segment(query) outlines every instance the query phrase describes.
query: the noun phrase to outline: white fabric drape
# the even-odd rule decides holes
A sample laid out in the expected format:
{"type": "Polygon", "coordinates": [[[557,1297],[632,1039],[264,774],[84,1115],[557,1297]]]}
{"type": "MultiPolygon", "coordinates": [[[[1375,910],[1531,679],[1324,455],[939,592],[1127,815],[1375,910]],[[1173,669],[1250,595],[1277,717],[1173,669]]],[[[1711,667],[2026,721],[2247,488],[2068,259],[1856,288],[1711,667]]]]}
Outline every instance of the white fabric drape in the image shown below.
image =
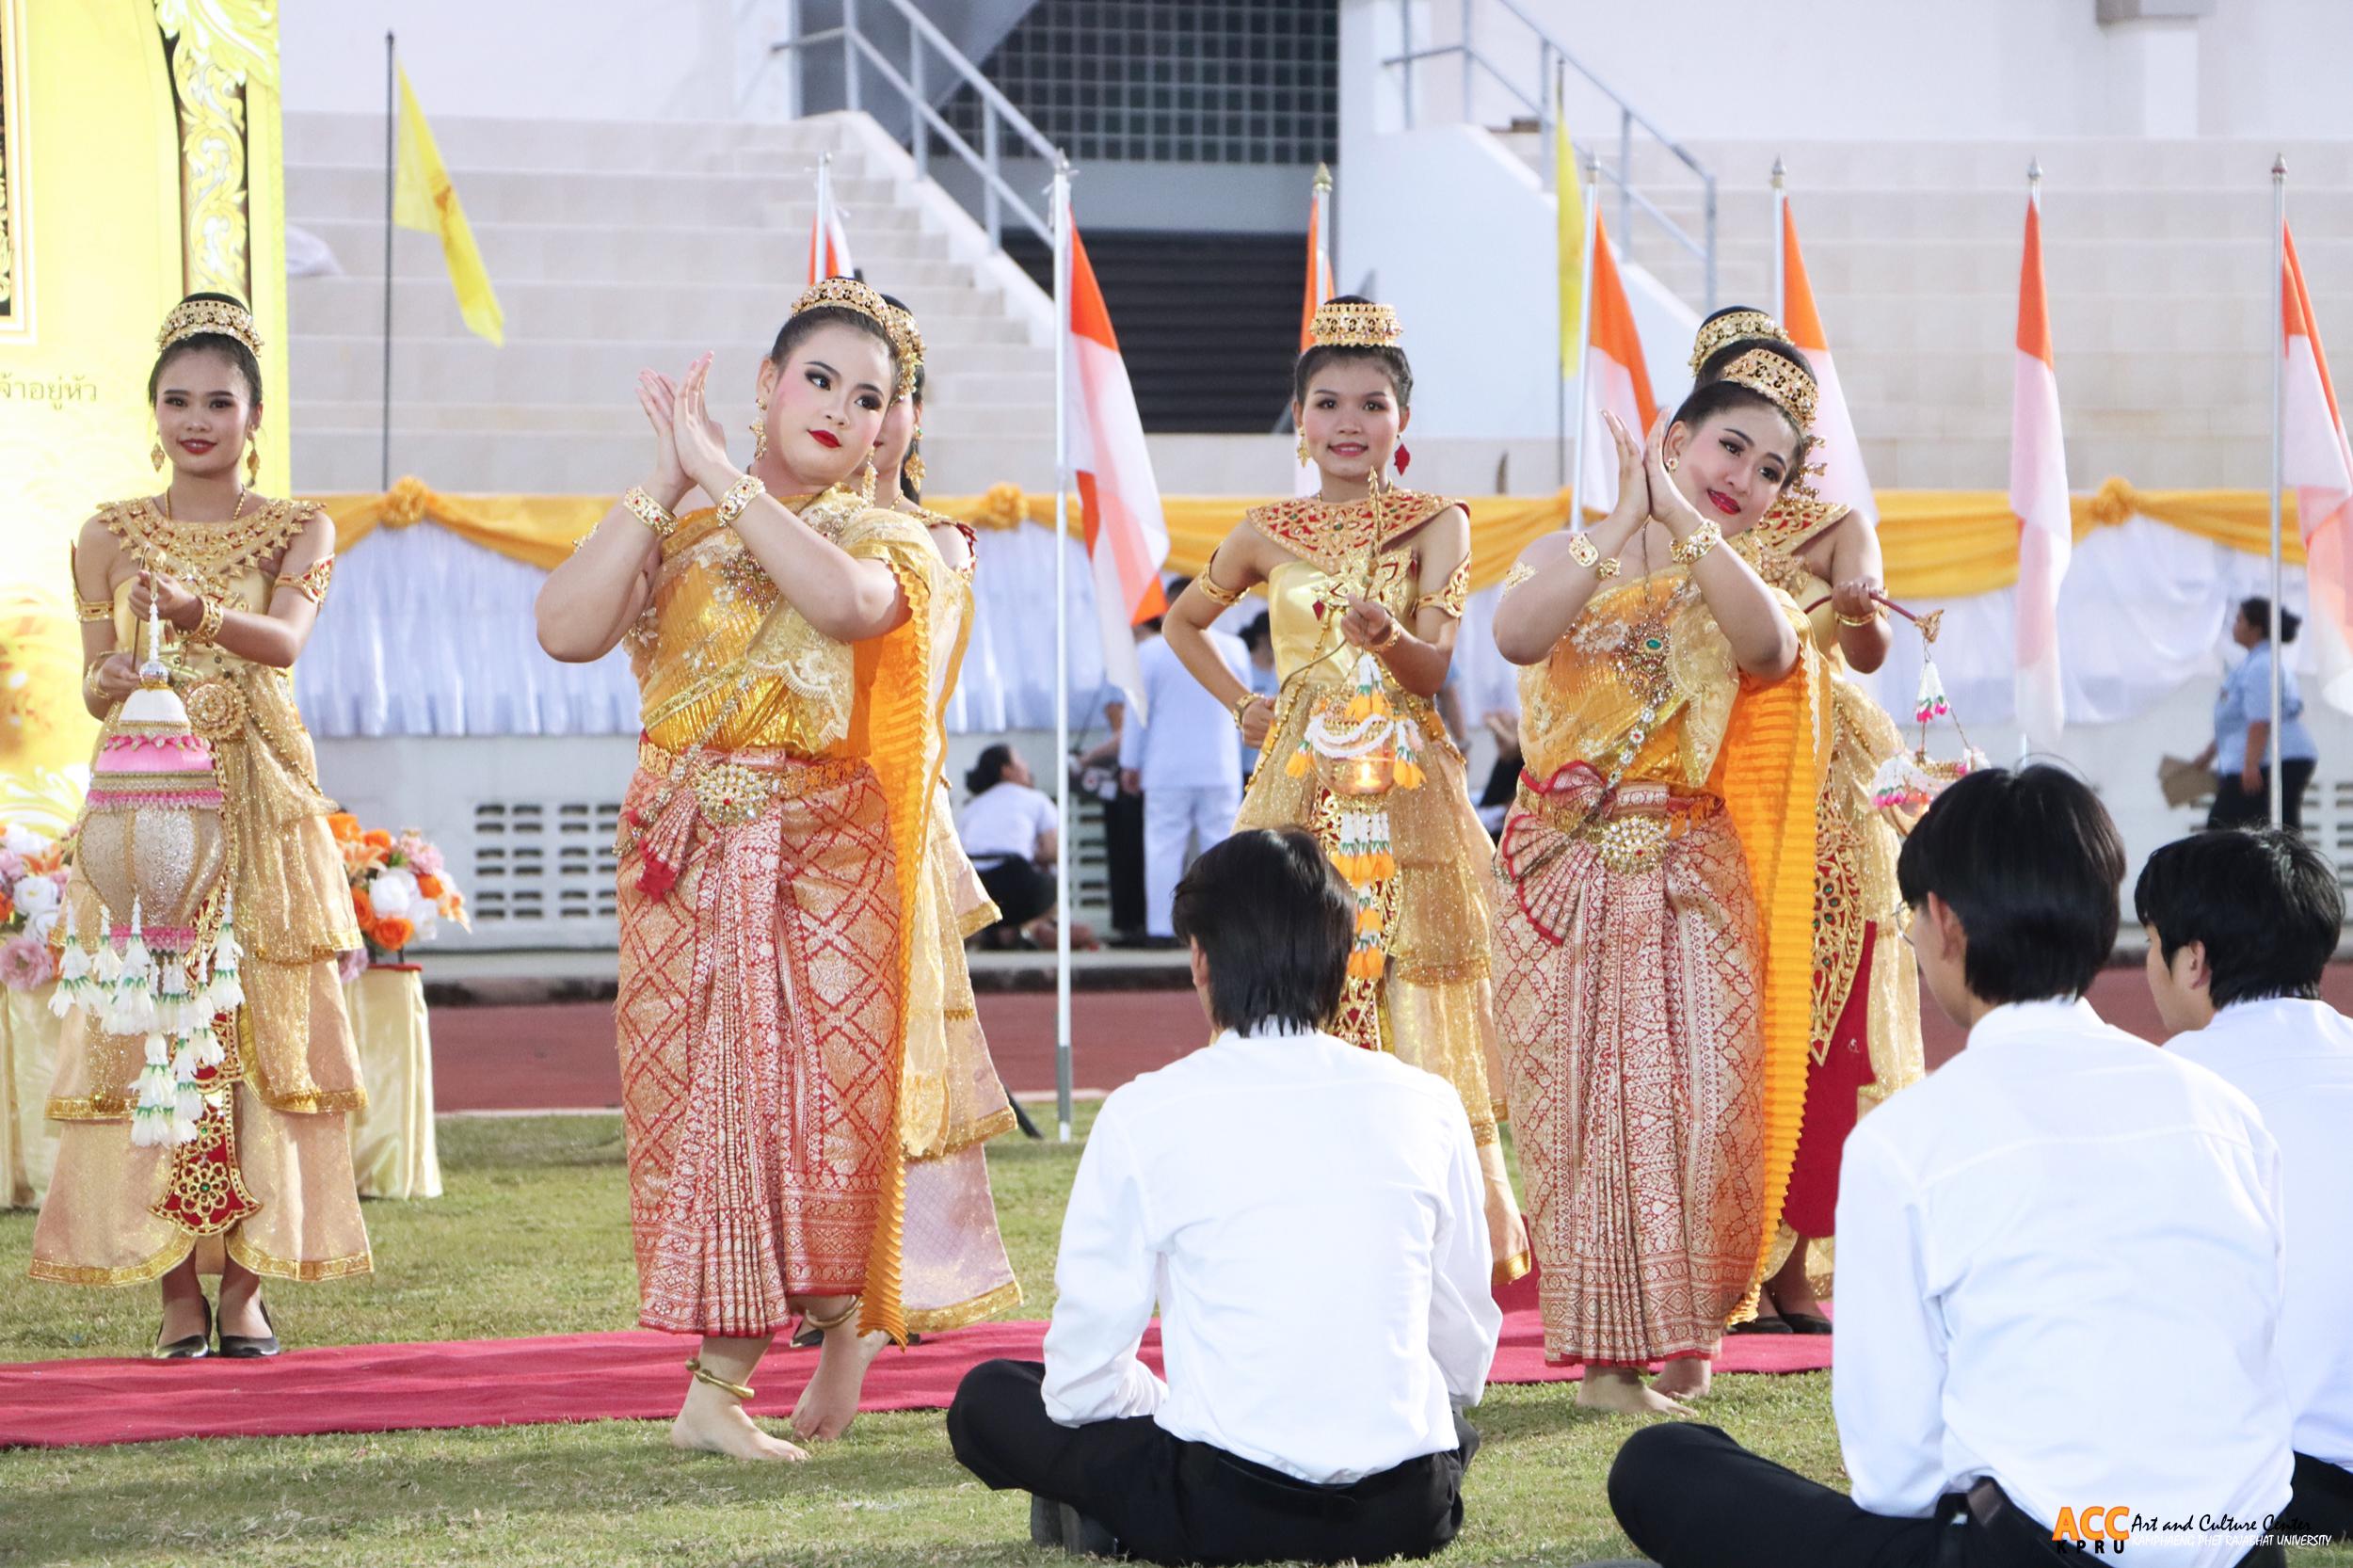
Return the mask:
{"type": "MultiPolygon", "coordinates": [[[[586,665],[559,665],[536,647],[531,607],[543,574],[435,526],[376,530],[340,560],[328,608],[296,671],[297,695],[310,728],[322,737],[628,734],[637,728],[636,694],[622,653],[586,665]]],[[[2060,632],[2069,728],[2134,719],[2187,683],[2209,683],[2222,670],[2233,609],[2241,599],[2268,592],[2267,563],[2141,516],[2096,532],[2078,544],[2060,602],[2060,632]]],[[[947,712],[952,732],[985,734],[1052,728],[1054,549],[1070,551],[1071,701],[1074,736],[1100,735],[1106,689],[1088,574],[1080,545],[1030,524],[979,533],[975,617],[962,680],[947,712]]],[[[1908,606],[1947,611],[1934,654],[1953,706],[1964,724],[2000,725],[2012,719],[2013,590],[1908,606]]],[[[1472,595],[1458,639],[1454,679],[1465,716],[1516,708],[1516,671],[1497,654],[1490,631],[1498,589],[1472,595]]],[[[1892,656],[1870,684],[1892,713],[1908,719],[1919,680],[1919,639],[1900,627],[1892,656]]],[[[1226,614],[1223,625],[1236,632],[1265,605],[1255,596],[1226,614]]],[[[2289,568],[2282,597],[2299,614],[2306,600],[2302,569],[2289,568]]],[[[2297,668],[2312,671],[2324,638],[2309,637],[2297,644],[2297,668]]]]}

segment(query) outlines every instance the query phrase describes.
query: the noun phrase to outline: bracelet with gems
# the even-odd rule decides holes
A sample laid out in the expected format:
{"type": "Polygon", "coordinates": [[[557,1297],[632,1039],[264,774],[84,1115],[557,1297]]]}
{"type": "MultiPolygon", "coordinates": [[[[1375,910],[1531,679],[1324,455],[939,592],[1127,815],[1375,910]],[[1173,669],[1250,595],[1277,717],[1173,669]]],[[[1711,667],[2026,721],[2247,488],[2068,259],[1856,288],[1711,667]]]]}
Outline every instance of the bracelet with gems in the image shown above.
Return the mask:
{"type": "Polygon", "coordinates": [[[1600,556],[1596,546],[1584,534],[1576,534],[1572,535],[1568,552],[1571,559],[1578,565],[1592,570],[1598,580],[1606,581],[1614,576],[1621,570],[1621,561],[1615,557],[1605,559],[1600,556]]]}
{"type": "Polygon", "coordinates": [[[1671,559],[1680,566],[1693,567],[1723,540],[1721,530],[1713,520],[1704,520],[1687,538],[1673,545],[1670,551],[1671,559]]]}
{"type": "Polygon", "coordinates": [[[666,540],[677,526],[675,515],[656,502],[643,487],[633,487],[621,497],[622,505],[641,521],[659,539],[666,540]]]}
{"type": "Polygon", "coordinates": [[[1244,728],[1245,716],[1251,706],[1260,700],[1260,693],[1246,693],[1232,705],[1231,712],[1239,729],[1244,728]]]}
{"type": "Polygon", "coordinates": [[[765,486],[757,476],[746,473],[730,487],[716,507],[716,520],[721,526],[733,527],[755,499],[767,493],[765,486]]]}

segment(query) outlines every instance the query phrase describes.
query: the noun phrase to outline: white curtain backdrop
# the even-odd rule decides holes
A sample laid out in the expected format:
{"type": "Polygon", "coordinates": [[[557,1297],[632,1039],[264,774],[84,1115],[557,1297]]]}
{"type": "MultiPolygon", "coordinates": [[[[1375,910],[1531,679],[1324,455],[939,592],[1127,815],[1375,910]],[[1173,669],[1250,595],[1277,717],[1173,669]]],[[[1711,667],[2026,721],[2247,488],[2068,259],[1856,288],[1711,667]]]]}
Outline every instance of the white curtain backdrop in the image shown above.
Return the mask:
{"type": "MultiPolygon", "coordinates": [[[[537,648],[530,608],[543,574],[433,525],[375,531],[340,560],[327,610],[296,673],[301,709],[312,731],[329,737],[613,734],[635,730],[636,693],[621,652],[588,665],[560,665],[537,648]]],[[[2061,641],[2069,727],[2129,721],[2186,684],[2212,682],[2223,666],[2233,606],[2268,589],[2266,562],[2138,516],[2118,527],[2098,530],[2078,544],[2061,600],[2061,641]]],[[[978,734],[1052,728],[1054,534],[1041,526],[979,534],[976,616],[960,686],[948,710],[952,731],[978,734]]],[[[1947,611],[1934,657],[1962,724],[1996,726],[2012,718],[2013,595],[2009,590],[1909,608],[1947,611]]],[[[1455,679],[1465,712],[1473,723],[1488,709],[1517,710],[1516,671],[1496,654],[1490,631],[1497,589],[1472,596],[1459,638],[1455,679]]],[[[1069,555],[1073,739],[1101,736],[1104,684],[1088,571],[1077,542],[1061,543],[1069,555]]],[[[1919,639],[1900,628],[1893,655],[1872,684],[1890,712],[1908,720],[1919,677],[1919,639]]],[[[1223,625],[1236,632],[1265,605],[1255,596],[1226,614],[1223,625]]],[[[2282,595],[2291,610],[2304,609],[2303,572],[2290,568],[2282,595]]],[[[2311,671],[2323,637],[2298,642],[2297,666],[2311,671]]]]}

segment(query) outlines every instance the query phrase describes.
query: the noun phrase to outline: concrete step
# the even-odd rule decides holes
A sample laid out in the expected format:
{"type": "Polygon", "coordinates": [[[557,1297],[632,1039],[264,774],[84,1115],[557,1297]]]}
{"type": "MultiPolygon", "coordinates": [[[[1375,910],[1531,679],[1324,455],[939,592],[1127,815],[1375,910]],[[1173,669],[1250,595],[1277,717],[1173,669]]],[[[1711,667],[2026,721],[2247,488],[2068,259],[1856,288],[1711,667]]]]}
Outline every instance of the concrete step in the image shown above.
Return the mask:
{"type": "MultiPolygon", "coordinates": [[[[645,289],[675,283],[684,286],[776,281],[796,291],[806,278],[806,228],[713,225],[698,229],[689,260],[675,233],[656,227],[547,224],[480,224],[473,231],[494,288],[511,281],[621,281],[645,289]]],[[[896,294],[904,288],[973,282],[973,267],[952,260],[947,236],[903,229],[874,232],[857,243],[861,267],[877,285],[896,294]]],[[[296,219],[328,245],[346,276],[377,277],[382,265],[383,230],[380,216],[296,219]]],[[[394,275],[446,278],[447,270],[437,237],[402,229],[394,233],[394,275]]],[[[291,286],[297,292],[316,280],[295,279],[291,286]]]]}
{"type": "MultiPolygon", "coordinates": [[[[715,168],[745,153],[805,159],[811,172],[820,154],[833,151],[837,175],[862,172],[864,160],[836,115],[779,123],[716,121],[523,120],[435,114],[430,120],[437,144],[452,172],[478,168],[581,168],[656,172],[701,165],[715,168]]],[[[288,113],[282,118],[287,162],[384,167],[386,125],[380,111],[361,114],[288,113]]]]}

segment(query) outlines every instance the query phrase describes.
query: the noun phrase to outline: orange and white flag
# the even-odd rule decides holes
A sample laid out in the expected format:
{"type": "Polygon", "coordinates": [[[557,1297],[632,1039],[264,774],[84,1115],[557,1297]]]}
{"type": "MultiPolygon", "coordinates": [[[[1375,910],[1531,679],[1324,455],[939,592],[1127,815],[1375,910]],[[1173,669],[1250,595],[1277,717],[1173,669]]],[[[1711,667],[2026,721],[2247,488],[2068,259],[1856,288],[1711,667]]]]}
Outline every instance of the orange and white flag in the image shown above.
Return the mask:
{"type": "Polygon", "coordinates": [[[831,153],[822,156],[818,173],[816,206],[809,237],[807,281],[812,285],[831,277],[856,277],[856,272],[845,231],[835,202],[830,173],[831,153]]]}
{"type": "Polygon", "coordinates": [[[2016,591],[2015,697],[2017,717],[2027,748],[2047,748],[2057,742],[2066,719],[2057,633],[2060,589],[2072,557],[2073,528],[2058,393],[2048,317],[2038,191],[2030,194],[2025,222],[2015,347],[2013,413],[2009,499],[2019,526],[2019,574],[2016,591]]]}
{"type": "MultiPolygon", "coordinates": [[[[1333,183],[1328,168],[1320,164],[1312,185],[1305,254],[1305,280],[1298,350],[1304,355],[1312,344],[1311,330],[1315,312],[1336,293],[1329,244],[1329,202],[1333,183]]],[[[1294,493],[1303,496],[1315,493],[1321,487],[1321,472],[1311,457],[1304,461],[1295,459],[1294,493]]]]}
{"type": "Polygon", "coordinates": [[[1878,517],[1874,497],[1864,467],[1849,408],[1844,398],[1811,288],[1786,199],[1782,201],[1783,292],[1778,319],[1813,371],[1818,391],[1813,433],[1817,440],[1815,460],[1824,465],[1815,486],[1821,501],[1848,505],[1876,527],[1878,517]]]}
{"type": "Polygon", "coordinates": [[[1139,720],[1146,718],[1132,628],[1163,613],[1167,605],[1159,576],[1171,546],[1136,401],[1104,300],[1067,205],[1060,216],[1067,228],[1067,272],[1062,296],[1069,467],[1076,479],[1108,680],[1124,690],[1139,720]]]}
{"type": "MultiPolygon", "coordinates": [[[[2281,482],[2295,493],[2298,524],[2306,553],[2310,602],[2329,618],[2343,644],[2353,644],[2353,449],[2330,377],[2317,323],[2292,236],[2282,223],[2281,482]]],[[[2353,712],[2353,681],[2333,670],[2322,693],[2330,705],[2353,712]]]]}
{"type": "Polygon", "coordinates": [[[1618,452],[1601,416],[1613,412],[1639,442],[1645,437],[1657,412],[1633,312],[1608,241],[1605,224],[1596,206],[1593,215],[1593,248],[1587,278],[1586,317],[1591,329],[1581,365],[1586,383],[1581,398],[1584,413],[1580,436],[1581,502],[1585,509],[1606,511],[1617,503],[1618,452]]]}

